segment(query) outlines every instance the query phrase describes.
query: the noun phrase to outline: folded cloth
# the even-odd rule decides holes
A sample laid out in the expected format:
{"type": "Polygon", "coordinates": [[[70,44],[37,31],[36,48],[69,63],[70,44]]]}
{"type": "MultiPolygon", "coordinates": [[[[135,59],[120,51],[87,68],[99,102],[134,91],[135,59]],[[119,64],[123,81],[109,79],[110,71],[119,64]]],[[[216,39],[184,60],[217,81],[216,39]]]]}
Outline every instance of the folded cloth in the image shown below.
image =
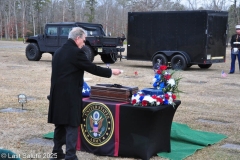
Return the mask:
{"type": "MultiPolygon", "coordinates": [[[[84,82],[82,92],[82,97],[89,97],[90,95],[91,88],[90,87],[86,82],[84,82]]],[[[47,99],[50,100],[50,95],[49,96],[48,94],[47,99]]]]}
{"type": "Polygon", "coordinates": [[[84,82],[82,90],[82,96],[85,97],[89,97],[90,95],[91,88],[90,87],[86,82],[84,82]]]}

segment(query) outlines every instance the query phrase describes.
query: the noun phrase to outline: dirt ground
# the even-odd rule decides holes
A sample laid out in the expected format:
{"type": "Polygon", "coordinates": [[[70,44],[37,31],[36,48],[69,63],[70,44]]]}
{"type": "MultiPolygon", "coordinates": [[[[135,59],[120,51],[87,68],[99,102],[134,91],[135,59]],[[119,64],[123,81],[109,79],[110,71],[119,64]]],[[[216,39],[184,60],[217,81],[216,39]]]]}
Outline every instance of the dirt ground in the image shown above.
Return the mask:
{"type": "MultiPolygon", "coordinates": [[[[45,153],[51,153],[53,141],[42,139],[43,134],[53,131],[54,126],[47,123],[48,104],[47,95],[49,94],[51,70],[51,54],[43,54],[41,61],[28,61],[25,56],[25,49],[26,45],[21,42],[4,41],[0,41],[0,110],[12,108],[21,110],[21,106],[18,102],[17,95],[21,93],[26,94],[28,98],[28,102],[24,107],[24,112],[0,112],[0,148],[8,149],[18,154],[45,153]]],[[[223,148],[222,145],[227,144],[240,145],[240,113],[239,106],[240,76],[238,66],[235,74],[229,74],[224,78],[220,77],[223,69],[227,74],[230,67],[230,59],[229,48],[227,48],[227,58],[226,63],[221,63],[213,64],[211,68],[203,70],[197,66],[193,66],[186,71],[182,71],[175,73],[182,77],[179,87],[184,93],[180,93],[180,99],[182,103],[176,111],[173,121],[186,124],[194,129],[224,134],[229,137],[218,143],[198,151],[193,155],[185,159],[188,160],[199,159],[204,160],[208,159],[217,160],[223,160],[227,159],[234,160],[240,159],[240,149],[223,148]]],[[[95,76],[85,72],[85,78],[92,78],[93,80],[87,82],[91,86],[100,83],[116,83],[127,86],[137,86],[141,89],[149,87],[152,87],[153,72],[151,62],[139,61],[132,61],[124,59],[123,60],[109,66],[112,68],[118,68],[124,70],[123,74],[108,79],[95,76]],[[137,71],[138,75],[133,74],[137,71]]],[[[102,156],[96,156],[92,154],[78,151],[77,154],[79,159],[88,160],[121,160],[119,159],[133,160],[133,158],[110,157],[102,156]]],[[[95,57],[94,63],[101,66],[105,67],[99,57],[95,57]]],[[[156,156],[150,159],[152,160],[164,159],[156,156]]]]}

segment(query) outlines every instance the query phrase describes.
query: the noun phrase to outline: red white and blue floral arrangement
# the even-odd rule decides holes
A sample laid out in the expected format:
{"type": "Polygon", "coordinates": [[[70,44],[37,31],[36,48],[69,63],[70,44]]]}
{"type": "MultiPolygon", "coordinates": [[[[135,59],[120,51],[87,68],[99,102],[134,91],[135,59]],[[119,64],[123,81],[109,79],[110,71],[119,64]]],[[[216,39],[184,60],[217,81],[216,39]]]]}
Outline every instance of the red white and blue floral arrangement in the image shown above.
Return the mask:
{"type": "Polygon", "coordinates": [[[154,69],[155,75],[153,81],[153,88],[150,88],[144,89],[133,95],[132,94],[131,103],[135,106],[150,106],[169,105],[170,103],[174,108],[175,103],[174,102],[181,91],[178,89],[178,85],[181,78],[179,77],[174,79],[174,75],[175,71],[167,69],[167,65],[159,65],[154,69]],[[150,91],[148,90],[152,91],[150,93],[145,91],[150,91]]]}

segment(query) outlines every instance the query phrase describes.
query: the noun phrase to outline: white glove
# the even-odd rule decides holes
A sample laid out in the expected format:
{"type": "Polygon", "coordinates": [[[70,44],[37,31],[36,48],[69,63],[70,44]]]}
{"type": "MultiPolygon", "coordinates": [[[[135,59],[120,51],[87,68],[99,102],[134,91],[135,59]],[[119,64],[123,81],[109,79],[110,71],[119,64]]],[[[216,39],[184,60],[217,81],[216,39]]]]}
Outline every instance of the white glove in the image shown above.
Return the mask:
{"type": "Polygon", "coordinates": [[[238,50],[238,48],[233,48],[233,52],[237,52],[238,50]]]}

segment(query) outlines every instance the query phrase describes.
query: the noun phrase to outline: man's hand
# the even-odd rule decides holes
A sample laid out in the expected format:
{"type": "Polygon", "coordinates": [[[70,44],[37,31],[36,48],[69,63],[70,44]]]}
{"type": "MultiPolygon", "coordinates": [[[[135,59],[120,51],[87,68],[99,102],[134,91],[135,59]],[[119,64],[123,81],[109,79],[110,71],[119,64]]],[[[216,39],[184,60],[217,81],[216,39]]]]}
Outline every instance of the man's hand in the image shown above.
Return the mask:
{"type": "Polygon", "coordinates": [[[114,75],[118,75],[122,73],[124,71],[117,69],[112,69],[112,74],[114,75]]]}

